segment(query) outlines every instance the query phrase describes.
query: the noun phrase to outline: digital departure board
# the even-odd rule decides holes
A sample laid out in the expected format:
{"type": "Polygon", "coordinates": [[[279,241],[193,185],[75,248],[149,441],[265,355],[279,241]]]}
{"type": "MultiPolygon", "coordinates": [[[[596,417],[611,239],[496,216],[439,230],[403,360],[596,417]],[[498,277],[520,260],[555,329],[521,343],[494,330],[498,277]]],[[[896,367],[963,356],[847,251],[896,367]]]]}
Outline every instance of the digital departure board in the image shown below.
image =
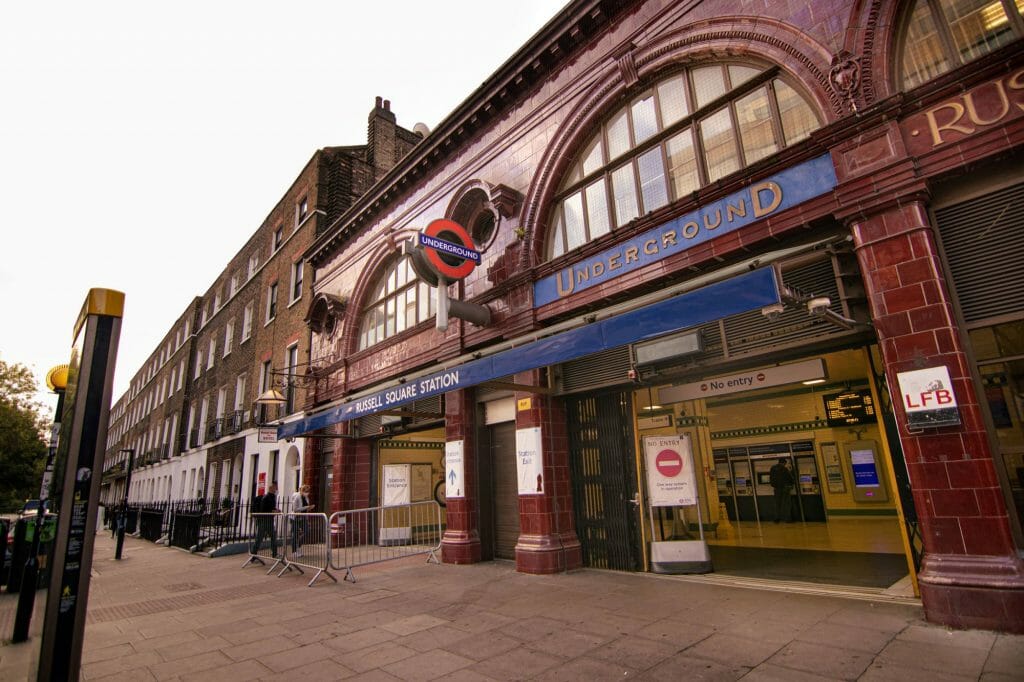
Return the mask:
{"type": "Polygon", "coordinates": [[[832,427],[838,427],[868,423],[873,423],[877,421],[875,409],[872,397],[868,389],[853,391],[848,391],[823,396],[827,423],[832,427]]]}

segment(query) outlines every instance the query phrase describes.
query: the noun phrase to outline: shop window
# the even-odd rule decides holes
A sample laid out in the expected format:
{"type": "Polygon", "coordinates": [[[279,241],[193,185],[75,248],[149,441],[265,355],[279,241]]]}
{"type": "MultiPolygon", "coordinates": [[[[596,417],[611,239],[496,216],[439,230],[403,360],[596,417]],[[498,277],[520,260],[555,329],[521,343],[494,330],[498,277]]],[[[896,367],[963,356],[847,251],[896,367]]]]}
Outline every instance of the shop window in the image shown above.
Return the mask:
{"type": "Polygon", "coordinates": [[[394,262],[383,271],[369,291],[363,310],[359,336],[359,349],[367,348],[431,318],[436,312],[436,300],[430,286],[416,278],[407,259],[403,258],[394,262]]]}
{"type": "Polygon", "coordinates": [[[682,200],[693,192],[803,140],[820,126],[820,119],[807,98],[774,67],[743,63],[723,63],[697,66],[665,77],[612,113],[582,148],[578,157],[563,179],[551,220],[548,257],[553,259],[674,201],[682,200]]]}
{"type": "Polygon", "coordinates": [[[1021,16],[1024,9],[1024,0],[916,0],[906,19],[901,56],[902,88],[909,89],[926,82],[950,70],[987,54],[1024,36],[1024,21],[1021,16]]]}

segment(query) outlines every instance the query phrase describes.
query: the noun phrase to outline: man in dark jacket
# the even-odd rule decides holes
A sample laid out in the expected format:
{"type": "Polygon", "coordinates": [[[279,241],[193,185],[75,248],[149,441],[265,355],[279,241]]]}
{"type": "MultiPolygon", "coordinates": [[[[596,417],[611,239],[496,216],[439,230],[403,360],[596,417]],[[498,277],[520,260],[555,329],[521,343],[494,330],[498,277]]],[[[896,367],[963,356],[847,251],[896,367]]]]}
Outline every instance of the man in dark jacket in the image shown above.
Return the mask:
{"type": "Polygon", "coordinates": [[[774,490],[775,512],[775,523],[780,523],[781,521],[792,522],[791,515],[791,490],[795,481],[793,474],[789,466],[789,459],[779,458],[778,463],[771,468],[769,474],[769,481],[774,490]]]}
{"type": "Polygon", "coordinates": [[[254,514],[254,519],[256,530],[255,542],[251,554],[258,555],[264,536],[269,536],[272,557],[277,559],[277,534],[275,528],[276,517],[272,515],[277,512],[276,500],[277,484],[270,484],[267,493],[260,498],[254,514]]]}

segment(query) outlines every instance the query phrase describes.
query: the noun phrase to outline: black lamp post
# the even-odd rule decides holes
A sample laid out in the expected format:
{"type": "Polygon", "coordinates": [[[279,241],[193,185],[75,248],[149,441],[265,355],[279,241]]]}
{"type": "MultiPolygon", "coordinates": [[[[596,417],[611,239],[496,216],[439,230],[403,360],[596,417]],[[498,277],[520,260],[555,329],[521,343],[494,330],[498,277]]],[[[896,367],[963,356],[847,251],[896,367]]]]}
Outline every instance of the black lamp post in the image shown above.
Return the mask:
{"type": "Polygon", "coordinates": [[[42,480],[31,548],[22,573],[22,578],[11,641],[15,643],[27,641],[37,588],[39,567],[38,560],[41,533],[43,528],[45,511],[49,497],[49,490],[53,472],[62,416],[64,398],[67,381],[69,366],[65,364],[54,367],[47,373],[46,380],[48,388],[58,396],[48,450],[47,461],[42,480]]]}
{"type": "Polygon", "coordinates": [[[127,524],[128,504],[128,500],[135,452],[134,449],[121,449],[119,453],[127,453],[128,457],[127,476],[126,474],[124,494],[119,513],[116,518],[117,528],[117,533],[115,555],[115,560],[121,560],[124,540],[125,530],[127,524]]]}

